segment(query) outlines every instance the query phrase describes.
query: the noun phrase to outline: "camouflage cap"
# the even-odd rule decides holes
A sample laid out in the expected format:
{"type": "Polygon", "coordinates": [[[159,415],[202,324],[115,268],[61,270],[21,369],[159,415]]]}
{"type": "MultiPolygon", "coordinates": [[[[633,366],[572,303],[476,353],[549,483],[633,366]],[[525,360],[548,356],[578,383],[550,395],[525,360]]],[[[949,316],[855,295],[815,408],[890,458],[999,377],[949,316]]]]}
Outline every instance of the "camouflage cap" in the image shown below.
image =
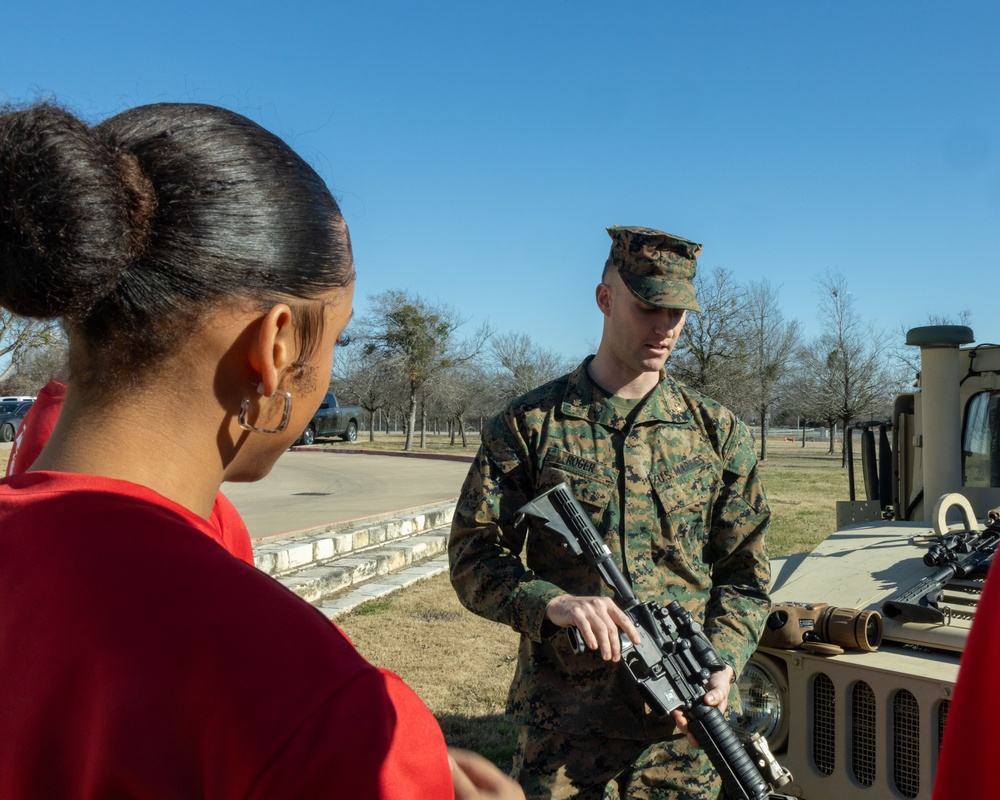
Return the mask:
{"type": "Polygon", "coordinates": [[[653,306],[665,308],[678,308],[701,311],[692,282],[696,272],[697,260],[703,245],[658,230],[629,226],[612,226],[606,229],[613,241],[607,265],[617,268],[625,284],[639,300],[653,306]]]}

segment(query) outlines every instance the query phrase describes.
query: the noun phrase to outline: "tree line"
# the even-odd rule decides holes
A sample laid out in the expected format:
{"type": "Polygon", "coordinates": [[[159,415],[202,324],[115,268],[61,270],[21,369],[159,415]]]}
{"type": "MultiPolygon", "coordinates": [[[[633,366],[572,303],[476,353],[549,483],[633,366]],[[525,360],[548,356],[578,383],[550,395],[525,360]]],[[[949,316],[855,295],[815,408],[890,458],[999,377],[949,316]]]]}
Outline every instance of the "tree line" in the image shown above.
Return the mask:
{"type": "MultiPolygon", "coordinates": [[[[765,280],[739,282],[729,270],[719,266],[701,271],[694,281],[702,312],[689,313],[683,335],[667,366],[672,375],[730,408],[753,428],[761,459],[766,461],[768,429],[771,425],[827,427],[831,453],[837,432],[860,420],[889,419],[894,398],[914,382],[916,355],[902,347],[903,331],[890,333],[860,315],[843,275],[831,271],[816,281],[818,337],[805,338],[800,321],[784,317],[778,288],[765,280]]],[[[524,332],[496,332],[488,322],[470,333],[462,333],[467,322],[455,308],[429,301],[410,291],[392,290],[371,297],[367,313],[350,323],[347,341],[337,348],[332,383],[341,401],[364,408],[369,439],[387,417],[402,421],[406,451],[425,446],[428,431],[445,432],[456,446],[469,447],[468,434],[518,396],[571,370],[575,365],[559,354],[537,344],[524,332]]],[[[0,358],[6,356],[7,369],[0,373],[0,393],[33,395],[65,362],[65,340],[57,324],[30,323],[0,311],[0,358]]],[[[927,323],[949,322],[941,317],[927,323]]]]}
{"type": "MultiPolygon", "coordinates": [[[[696,276],[696,289],[703,311],[688,316],[684,332],[667,368],[677,378],[727,406],[754,429],[761,459],[767,459],[767,435],[770,424],[826,426],[832,453],[836,432],[859,420],[889,419],[895,396],[912,384],[916,372],[912,354],[903,351],[901,331],[891,335],[860,315],[842,274],[829,272],[817,281],[817,312],[821,334],[806,339],[799,321],[784,318],[778,288],[766,281],[738,282],[727,269],[715,266],[696,276]]],[[[486,323],[466,337],[459,335],[464,322],[457,310],[402,291],[391,291],[372,297],[368,313],[351,325],[352,346],[338,351],[333,380],[340,396],[367,411],[369,437],[374,437],[376,415],[402,419],[406,450],[422,445],[429,429],[445,431],[465,448],[468,433],[519,395],[572,369],[576,364],[532,341],[529,333],[498,333],[486,323]]]]}
{"type": "Polygon", "coordinates": [[[912,354],[905,352],[902,333],[893,335],[861,316],[843,274],[829,271],[816,281],[816,304],[814,311],[821,332],[813,338],[805,338],[800,321],[786,319],[781,308],[778,288],[764,280],[740,284],[727,269],[718,266],[695,278],[702,313],[688,316],[684,340],[672,360],[671,370],[675,376],[724,404],[754,427],[761,460],[767,460],[767,428],[772,424],[826,426],[831,454],[834,450],[836,430],[846,431],[853,422],[872,419],[890,420],[894,398],[912,384],[916,373],[912,354]]]}

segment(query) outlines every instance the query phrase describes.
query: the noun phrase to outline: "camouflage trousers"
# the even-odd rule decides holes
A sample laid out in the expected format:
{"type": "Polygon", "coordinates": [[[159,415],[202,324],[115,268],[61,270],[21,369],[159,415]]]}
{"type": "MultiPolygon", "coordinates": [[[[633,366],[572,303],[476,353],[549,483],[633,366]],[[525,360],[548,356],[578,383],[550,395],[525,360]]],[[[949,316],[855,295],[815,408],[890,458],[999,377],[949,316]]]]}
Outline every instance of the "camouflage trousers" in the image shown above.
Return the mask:
{"type": "Polygon", "coordinates": [[[511,774],[520,783],[528,800],[564,800],[568,798],[579,800],[716,800],[722,784],[703,751],[692,748],[684,736],[651,745],[631,740],[581,737],[528,726],[521,726],[511,774]]]}

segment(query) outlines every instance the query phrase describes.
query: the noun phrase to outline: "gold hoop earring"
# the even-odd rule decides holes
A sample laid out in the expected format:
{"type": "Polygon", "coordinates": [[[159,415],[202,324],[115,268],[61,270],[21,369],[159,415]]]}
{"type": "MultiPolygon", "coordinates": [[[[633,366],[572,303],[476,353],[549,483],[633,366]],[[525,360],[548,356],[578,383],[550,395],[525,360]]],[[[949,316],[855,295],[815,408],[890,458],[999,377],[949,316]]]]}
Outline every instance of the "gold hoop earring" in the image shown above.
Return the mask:
{"type": "MultiPolygon", "coordinates": [[[[278,390],[274,393],[282,398],[284,404],[282,417],[277,427],[272,429],[267,429],[256,426],[247,421],[247,413],[249,409],[249,401],[246,397],[242,400],[238,418],[238,422],[241,428],[248,431],[269,434],[277,434],[283,432],[287,426],[290,417],[292,405],[292,398],[289,392],[278,390]]],[[[263,394],[264,388],[262,383],[257,385],[257,389],[258,393],[263,394]]]]}

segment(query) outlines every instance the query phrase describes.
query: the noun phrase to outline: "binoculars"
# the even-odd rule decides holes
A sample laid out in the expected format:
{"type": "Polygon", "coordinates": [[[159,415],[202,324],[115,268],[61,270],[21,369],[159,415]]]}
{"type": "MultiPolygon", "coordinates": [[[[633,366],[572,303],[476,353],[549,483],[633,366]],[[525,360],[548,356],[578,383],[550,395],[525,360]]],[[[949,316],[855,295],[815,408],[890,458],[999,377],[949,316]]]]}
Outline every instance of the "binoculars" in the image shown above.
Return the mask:
{"type": "Polygon", "coordinates": [[[826,655],[840,654],[846,649],[858,649],[864,651],[875,651],[881,642],[883,629],[881,615],[876,611],[863,611],[849,608],[833,607],[825,603],[780,603],[773,605],[760,640],[760,645],[780,649],[801,649],[826,655]]]}

